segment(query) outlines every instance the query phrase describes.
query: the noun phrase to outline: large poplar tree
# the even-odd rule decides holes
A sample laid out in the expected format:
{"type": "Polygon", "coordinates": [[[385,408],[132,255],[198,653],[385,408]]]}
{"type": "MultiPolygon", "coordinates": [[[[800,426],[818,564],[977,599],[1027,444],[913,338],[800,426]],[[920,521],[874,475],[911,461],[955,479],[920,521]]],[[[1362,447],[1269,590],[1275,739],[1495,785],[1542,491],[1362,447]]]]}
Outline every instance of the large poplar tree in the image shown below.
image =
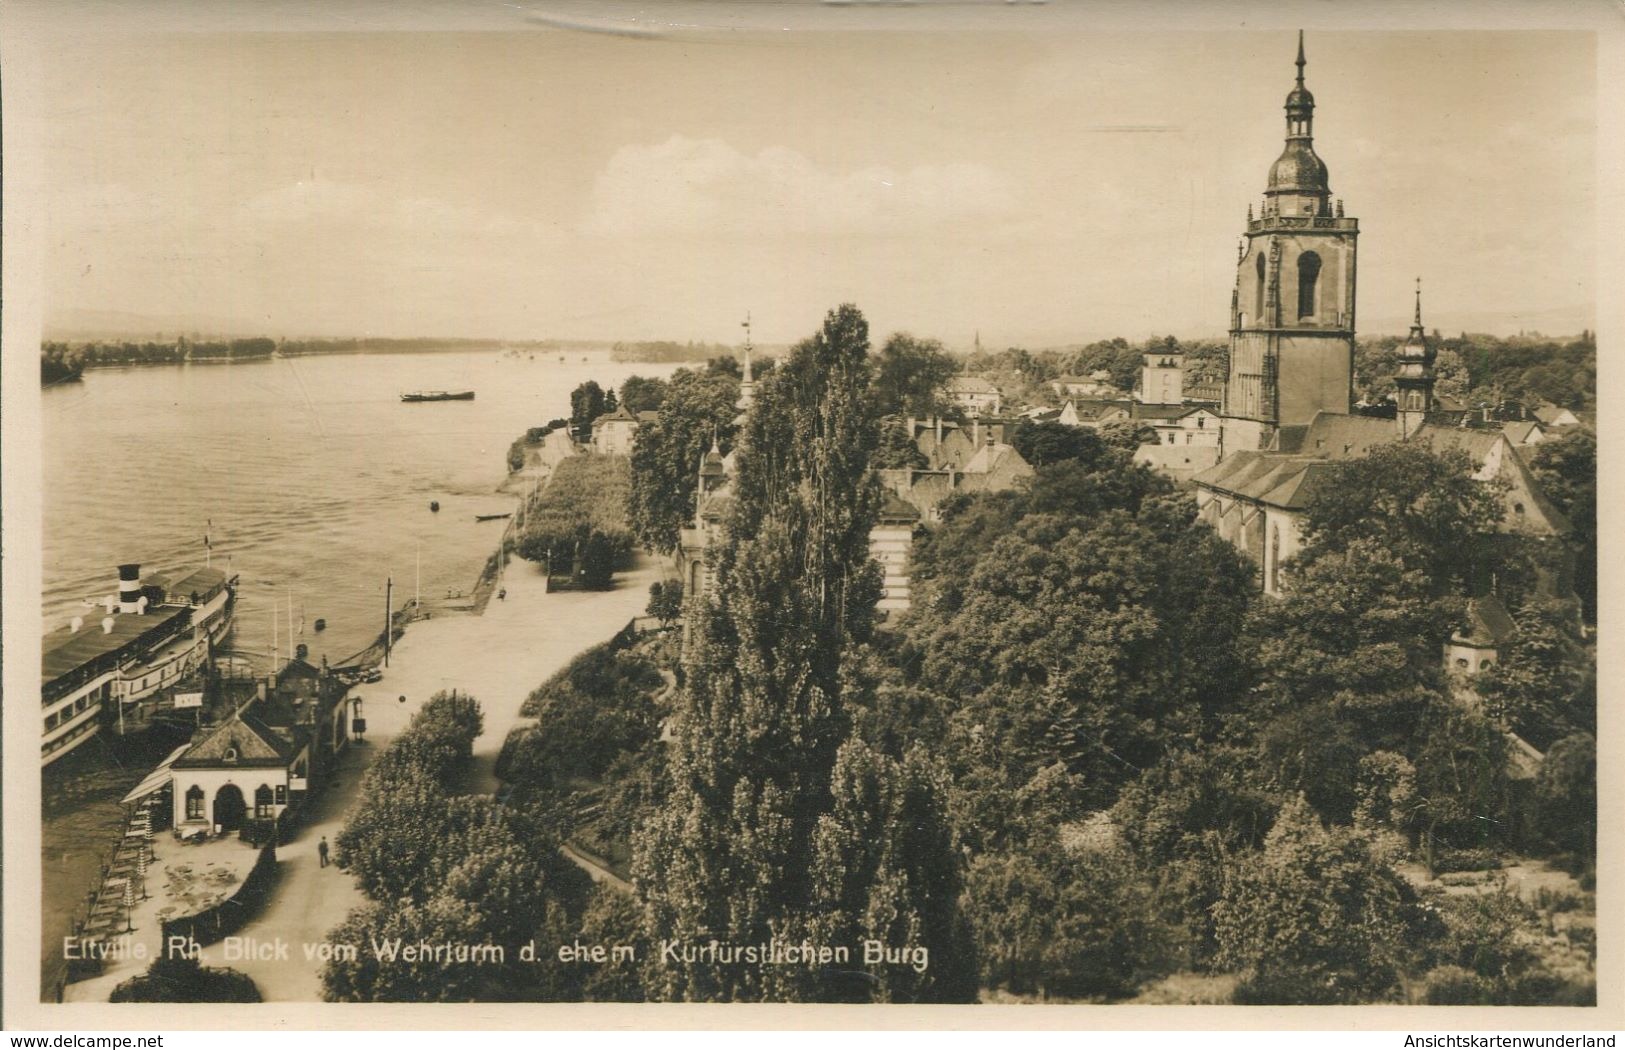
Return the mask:
{"type": "MultiPolygon", "coordinates": [[[[780,1000],[823,997],[819,976],[803,967],[663,960],[661,941],[746,945],[820,937],[818,886],[831,883],[816,863],[820,821],[835,808],[832,784],[838,751],[851,730],[842,699],[842,665],[847,643],[868,635],[880,582],[867,547],[879,500],[868,464],[878,436],[868,389],[868,324],[849,304],[830,312],[819,334],[799,345],[763,387],[740,437],[733,501],[723,540],[714,550],[715,585],[693,610],[696,630],[683,658],[687,677],[675,730],[669,799],[638,838],[634,869],[654,950],[647,985],[654,998],[702,1000],[780,1000]]],[[[826,848],[821,855],[839,864],[839,853],[826,848]]],[[[912,909],[904,893],[897,910],[912,909]]]]}

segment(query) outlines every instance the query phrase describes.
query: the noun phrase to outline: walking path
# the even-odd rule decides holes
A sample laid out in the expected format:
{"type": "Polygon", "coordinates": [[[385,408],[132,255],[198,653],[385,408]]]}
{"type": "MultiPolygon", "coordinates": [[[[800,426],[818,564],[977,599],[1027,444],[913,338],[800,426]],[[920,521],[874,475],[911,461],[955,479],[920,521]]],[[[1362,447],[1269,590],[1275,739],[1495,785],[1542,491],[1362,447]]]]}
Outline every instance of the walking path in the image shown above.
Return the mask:
{"type": "MultiPolygon", "coordinates": [[[[435,691],[456,689],[476,696],[484,712],[484,732],[475,742],[470,791],[496,791],[495,760],[510,729],[521,722],[520,707],[530,692],[586,648],[609,639],[643,609],[658,567],[650,560],[641,558],[632,571],[617,575],[613,591],[547,593],[543,576],[534,564],[519,559],[508,565],[499,586],[506,588],[506,600],[491,600],[483,615],[438,617],[412,624],[396,647],[381,682],[355,687],[367,725],[365,745],[349,749],[332,784],[314,802],[310,819],[293,842],[279,849],[277,881],[264,910],[236,936],[268,945],[286,944],[286,959],[227,959],[222,942],[203,949],[203,964],[236,968],[253,977],[265,1001],[320,1001],[320,961],[305,959],[304,944],[320,944],[349,911],[365,901],[349,875],[335,866],[321,867],[315,849],[324,835],[331,846],[358,794],[361,773],[435,691]]],[[[67,988],[70,1000],[105,1001],[113,985],[145,967],[131,966],[67,988]]]]}

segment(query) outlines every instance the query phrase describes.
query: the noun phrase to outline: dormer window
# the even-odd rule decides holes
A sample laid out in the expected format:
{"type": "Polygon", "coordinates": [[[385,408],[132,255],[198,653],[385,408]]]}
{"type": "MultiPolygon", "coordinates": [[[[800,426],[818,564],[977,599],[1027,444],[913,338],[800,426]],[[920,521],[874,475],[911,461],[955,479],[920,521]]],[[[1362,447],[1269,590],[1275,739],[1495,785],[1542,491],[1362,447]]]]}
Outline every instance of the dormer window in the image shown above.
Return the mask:
{"type": "Polygon", "coordinates": [[[225,749],[223,757],[223,761],[230,763],[234,763],[238,760],[239,754],[236,746],[230,746],[225,749]]]}

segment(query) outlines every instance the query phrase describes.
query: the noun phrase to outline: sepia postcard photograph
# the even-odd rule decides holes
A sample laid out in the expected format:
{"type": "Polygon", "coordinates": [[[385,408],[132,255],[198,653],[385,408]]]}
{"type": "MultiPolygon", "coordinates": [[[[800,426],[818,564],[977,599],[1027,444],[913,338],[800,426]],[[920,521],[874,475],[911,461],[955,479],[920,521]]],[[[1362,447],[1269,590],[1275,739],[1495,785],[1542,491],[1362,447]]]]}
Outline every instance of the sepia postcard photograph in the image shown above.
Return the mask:
{"type": "Polygon", "coordinates": [[[915,1025],[1367,1027],[1614,1028],[1621,1024],[1618,721],[1605,525],[1608,376],[1598,345],[1619,337],[1623,28],[1614,5],[1367,5],[763,2],[7,3],[4,8],[5,1023],[30,1029],[660,1026],[674,1005],[817,1004],[829,1013],[751,1015],[753,1025],[894,1024],[903,1005],[915,1025]]]}

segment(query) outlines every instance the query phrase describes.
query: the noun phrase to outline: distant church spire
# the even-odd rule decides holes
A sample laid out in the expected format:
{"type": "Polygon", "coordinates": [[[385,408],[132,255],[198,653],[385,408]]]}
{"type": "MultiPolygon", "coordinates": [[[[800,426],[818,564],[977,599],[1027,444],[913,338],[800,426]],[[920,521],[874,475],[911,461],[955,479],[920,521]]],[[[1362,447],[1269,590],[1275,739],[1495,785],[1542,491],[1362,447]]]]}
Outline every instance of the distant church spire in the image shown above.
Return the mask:
{"type": "Polygon", "coordinates": [[[752,325],[751,316],[749,312],[742,326],[745,330],[745,342],[743,354],[742,380],[740,391],[740,399],[737,406],[741,411],[748,411],[754,400],[755,383],[753,378],[751,329],[752,325]]]}
{"type": "Polygon", "coordinates": [[[1398,422],[1402,438],[1408,438],[1424,423],[1426,414],[1433,406],[1436,377],[1434,371],[1436,351],[1427,341],[1421,317],[1421,277],[1416,277],[1414,319],[1407,340],[1397,350],[1398,367],[1395,376],[1398,422]]]}

